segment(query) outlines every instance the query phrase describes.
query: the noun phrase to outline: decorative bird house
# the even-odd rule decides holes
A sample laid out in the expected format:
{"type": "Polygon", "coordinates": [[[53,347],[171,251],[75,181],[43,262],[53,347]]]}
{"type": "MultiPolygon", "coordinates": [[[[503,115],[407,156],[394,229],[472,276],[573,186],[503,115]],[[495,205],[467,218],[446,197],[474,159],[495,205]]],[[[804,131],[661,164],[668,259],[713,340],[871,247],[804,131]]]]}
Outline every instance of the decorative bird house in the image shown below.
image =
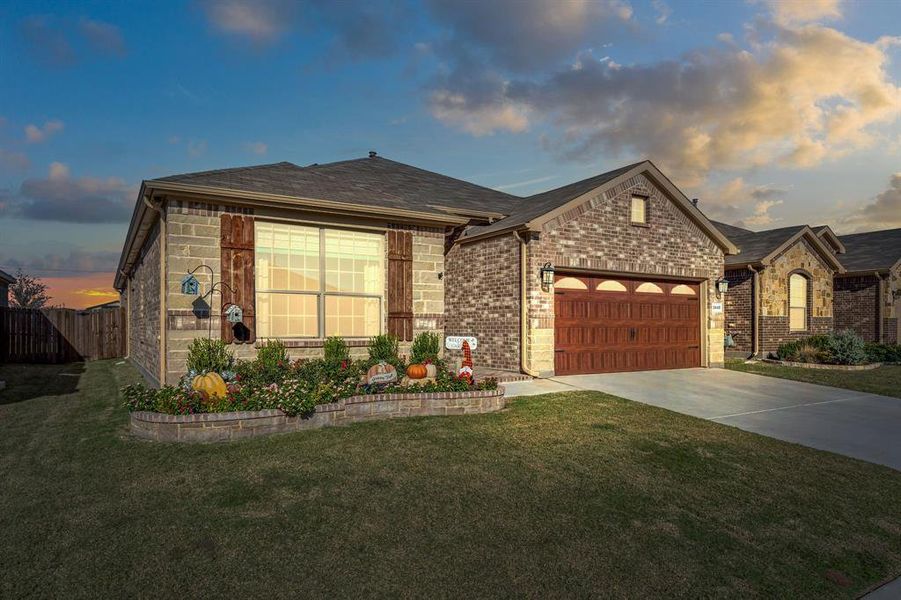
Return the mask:
{"type": "Polygon", "coordinates": [[[181,284],[181,288],[182,294],[191,295],[197,295],[199,292],[199,282],[196,277],[192,274],[188,274],[183,277],[181,284]]]}
{"type": "Polygon", "coordinates": [[[225,311],[225,315],[228,322],[233,323],[239,323],[243,321],[243,313],[242,309],[238,305],[232,304],[225,311]]]}

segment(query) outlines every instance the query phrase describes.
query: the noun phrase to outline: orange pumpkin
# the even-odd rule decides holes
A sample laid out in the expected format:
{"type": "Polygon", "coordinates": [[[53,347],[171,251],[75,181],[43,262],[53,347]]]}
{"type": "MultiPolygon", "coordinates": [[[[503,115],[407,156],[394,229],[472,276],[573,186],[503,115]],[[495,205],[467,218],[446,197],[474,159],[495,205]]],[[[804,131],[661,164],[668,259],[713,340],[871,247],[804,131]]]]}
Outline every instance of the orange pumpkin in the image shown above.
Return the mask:
{"type": "Polygon", "coordinates": [[[213,372],[196,376],[192,381],[192,389],[206,394],[211,398],[222,398],[226,396],[227,392],[226,384],[222,378],[218,373],[213,372]]]}
{"type": "Polygon", "coordinates": [[[406,374],[411,379],[421,379],[427,376],[427,367],[422,364],[411,364],[407,369],[406,374]]]}

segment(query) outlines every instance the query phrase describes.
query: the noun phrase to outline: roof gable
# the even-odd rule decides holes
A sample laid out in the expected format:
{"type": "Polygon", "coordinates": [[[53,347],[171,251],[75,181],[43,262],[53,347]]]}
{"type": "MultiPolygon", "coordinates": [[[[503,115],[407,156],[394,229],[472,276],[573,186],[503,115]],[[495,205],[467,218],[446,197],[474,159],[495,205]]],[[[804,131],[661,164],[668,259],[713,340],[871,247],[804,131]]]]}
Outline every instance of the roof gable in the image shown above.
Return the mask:
{"type": "Polygon", "coordinates": [[[2,270],[0,270],[0,282],[3,282],[11,284],[15,282],[16,278],[2,270]]]}
{"type": "Polygon", "coordinates": [[[716,223],[719,228],[727,233],[731,241],[737,245],[741,250],[739,254],[726,257],[725,262],[726,266],[741,266],[749,264],[759,264],[765,266],[791,246],[803,238],[807,240],[815,251],[820,254],[825,263],[838,272],[844,272],[842,264],[816,232],[807,225],[799,225],[756,232],[722,223],[716,223]]]}

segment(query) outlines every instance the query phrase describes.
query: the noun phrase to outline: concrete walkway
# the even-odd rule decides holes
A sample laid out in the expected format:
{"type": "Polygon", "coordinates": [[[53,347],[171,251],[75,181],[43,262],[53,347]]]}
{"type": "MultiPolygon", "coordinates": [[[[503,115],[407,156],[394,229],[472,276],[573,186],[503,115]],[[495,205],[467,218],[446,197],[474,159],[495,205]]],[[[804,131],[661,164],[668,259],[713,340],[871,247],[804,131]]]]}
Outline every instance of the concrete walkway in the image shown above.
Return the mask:
{"type": "Polygon", "coordinates": [[[901,426],[901,399],[722,369],[686,369],[680,370],[569,376],[505,384],[508,397],[556,392],[586,390],[598,391],[737,427],[752,432],[884,465],[901,471],[901,444],[897,441],[901,426]]]}

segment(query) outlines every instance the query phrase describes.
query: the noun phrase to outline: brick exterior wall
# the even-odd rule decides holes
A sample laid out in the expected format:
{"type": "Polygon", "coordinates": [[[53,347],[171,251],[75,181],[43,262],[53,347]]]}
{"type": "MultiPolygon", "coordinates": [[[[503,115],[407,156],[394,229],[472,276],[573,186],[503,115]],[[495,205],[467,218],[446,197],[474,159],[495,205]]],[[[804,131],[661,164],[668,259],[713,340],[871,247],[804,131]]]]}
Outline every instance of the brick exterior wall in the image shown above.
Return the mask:
{"type": "MultiPolygon", "coordinates": [[[[879,341],[879,329],[877,319],[880,299],[878,298],[879,280],[875,275],[853,275],[835,277],[835,330],[850,329],[859,335],[866,341],[879,341]]],[[[882,315],[883,319],[882,340],[887,343],[898,343],[898,306],[901,302],[893,299],[891,292],[893,279],[895,287],[901,285],[901,268],[889,273],[888,277],[883,280],[882,315]]]]}
{"type": "Polygon", "coordinates": [[[724,278],[728,281],[729,287],[724,298],[725,331],[732,334],[736,345],[728,350],[750,354],[753,350],[753,273],[747,269],[733,269],[725,271],[724,278]]]}
{"type": "MultiPolygon", "coordinates": [[[[193,306],[196,298],[181,294],[181,280],[185,273],[203,263],[211,267],[216,281],[220,281],[220,217],[223,212],[253,214],[258,221],[276,217],[281,220],[297,219],[298,224],[309,224],[303,213],[258,207],[253,209],[231,207],[224,205],[170,200],[167,204],[167,383],[176,383],[184,373],[188,347],[195,337],[207,335],[209,324],[206,305],[193,306]]],[[[413,231],[413,295],[414,335],[423,331],[435,331],[443,335],[444,321],[444,285],[438,274],[444,272],[444,233],[441,229],[393,225],[378,221],[358,221],[340,222],[343,226],[364,225],[413,231]]],[[[287,343],[291,359],[322,357],[322,340],[306,340],[287,343]]],[[[256,355],[258,344],[232,344],[231,349],[238,358],[251,359],[256,355]]],[[[218,294],[213,299],[212,338],[220,338],[220,298],[218,294]]],[[[202,269],[195,272],[203,292],[209,289],[209,270],[202,269]]],[[[366,357],[366,344],[351,340],[351,356],[366,357]]],[[[401,354],[409,354],[410,342],[401,342],[401,354]]],[[[383,305],[383,331],[387,331],[387,316],[383,305]]],[[[314,219],[320,226],[325,219],[321,215],[314,219]]]]}
{"type": "MultiPolygon", "coordinates": [[[[529,344],[526,362],[531,369],[543,374],[554,373],[554,289],[542,290],[538,276],[541,266],[546,262],[553,263],[559,272],[568,268],[589,271],[647,274],[649,278],[666,277],[690,278],[707,283],[702,286],[702,296],[706,294],[708,322],[702,324],[707,331],[705,364],[721,366],[724,360],[722,315],[709,314],[710,303],[717,301],[714,288],[716,279],[722,276],[724,255],[721,249],[705,234],[646,177],[640,174],[601,194],[597,194],[571,210],[558,216],[544,225],[538,239],[528,242],[528,296],[529,344]],[[648,196],[647,226],[632,225],[630,221],[631,194],[648,196]]],[[[493,268],[497,269],[514,263],[505,256],[493,258],[493,268]]]]}
{"type": "MultiPolygon", "coordinates": [[[[472,353],[475,366],[514,371],[520,371],[520,280],[519,276],[520,254],[519,243],[513,233],[500,236],[453,246],[446,258],[445,285],[446,307],[446,335],[474,335],[478,340],[478,348],[472,353]]],[[[455,359],[460,357],[459,352],[448,352],[448,358],[455,359]]]]}
{"type": "Polygon", "coordinates": [[[0,307],[8,307],[9,284],[5,281],[0,281],[0,307]]]}
{"type": "Polygon", "coordinates": [[[143,248],[140,259],[128,280],[126,289],[129,348],[129,356],[131,360],[151,383],[158,384],[160,371],[160,227],[158,222],[151,231],[143,248]]]}

